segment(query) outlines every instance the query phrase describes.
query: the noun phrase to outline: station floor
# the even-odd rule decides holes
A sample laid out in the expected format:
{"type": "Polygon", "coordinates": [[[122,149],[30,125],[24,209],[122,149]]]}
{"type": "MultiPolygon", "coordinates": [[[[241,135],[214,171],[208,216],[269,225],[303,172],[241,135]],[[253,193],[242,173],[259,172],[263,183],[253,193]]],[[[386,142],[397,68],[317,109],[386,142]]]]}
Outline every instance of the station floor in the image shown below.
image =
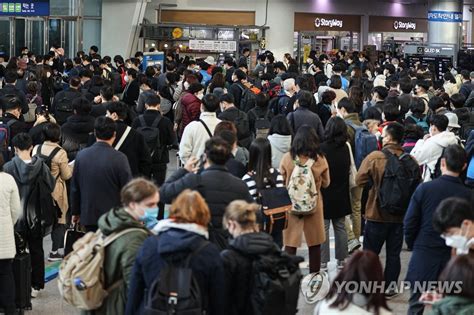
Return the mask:
{"type": "MultiPolygon", "coordinates": [[[[40,291],[38,298],[32,300],[33,307],[31,311],[27,311],[26,314],[31,315],[70,315],[81,314],[78,310],[70,306],[60,298],[56,279],[47,283],[44,290],[40,291]]],[[[406,314],[408,306],[409,293],[405,292],[389,301],[388,303],[394,315],[406,314]]],[[[331,228],[330,240],[331,256],[333,260],[328,264],[330,281],[337,275],[334,248],[334,236],[331,228]]],[[[400,280],[404,279],[407,269],[411,253],[404,248],[401,253],[401,268],[400,280]]],[[[308,315],[313,314],[314,306],[306,304],[300,295],[299,304],[299,310],[298,314],[308,315]]],[[[305,276],[308,272],[308,252],[307,248],[303,247],[298,250],[297,255],[303,256],[306,260],[301,265],[302,271],[305,276]]],[[[176,159],[175,152],[171,152],[170,157],[169,172],[176,170],[176,159]]],[[[51,247],[51,239],[48,237],[44,239],[44,244],[45,260],[51,247]]],[[[385,262],[385,247],[380,256],[383,265],[385,262]]]]}

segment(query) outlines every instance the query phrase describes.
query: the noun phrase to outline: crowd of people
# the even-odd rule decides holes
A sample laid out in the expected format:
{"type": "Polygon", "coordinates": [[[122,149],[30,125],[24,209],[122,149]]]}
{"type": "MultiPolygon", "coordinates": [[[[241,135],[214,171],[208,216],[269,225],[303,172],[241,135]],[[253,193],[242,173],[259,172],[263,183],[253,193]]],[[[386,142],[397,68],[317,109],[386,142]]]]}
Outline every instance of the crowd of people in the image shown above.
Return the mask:
{"type": "MultiPolygon", "coordinates": [[[[248,49],[237,62],[229,56],[219,65],[211,55],[201,61],[168,52],[163,65],[146,66],[141,51],[131,58],[101,56],[95,45],[86,53],[81,51],[72,59],[65,57],[63,48],[55,47],[45,56],[36,55],[25,46],[17,58],[0,55],[1,99],[0,144],[0,307],[6,315],[16,314],[15,295],[24,287],[13,271],[19,253],[28,253],[32,264],[28,294],[39,299],[45,284],[44,237],[51,237],[52,245],[47,260],[62,261],[59,279],[61,296],[87,314],[163,314],[296,314],[301,277],[297,251],[304,243],[309,253],[309,273],[327,277],[331,260],[329,230],[333,223],[337,274],[327,296],[315,305],[314,314],[392,314],[387,301],[402,293],[399,281],[404,280],[411,285],[408,314],[422,314],[427,304],[433,314],[474,314],[474,211],[471,204],[474,174],[474,73],[452,67],[439,79],[432,65],[417,64],[410,68],[403,60],[386,52],[371,60],[364,52],[338,52],[333,56],[312,51],[301,66],[287,53],[280,59],[269,51],[263,51],[251,67],[248,49]],[[384,283],[377,292],[351,293],[339,290],[339,284],[347,281],[384,283]],[[415,284],[437,281],[463,282],[461,290],[454,292],[420,290],[415,284]],[[70,227],[87,232],[66,256],[64,246],[70,227]],[[400,280],[402,246],[412,252],[406,277],[400,280]],[[168,166],[176,151],[179,167],[167,177],[168,166]],[[80,267],[99,272],[93,282],[84,278],[96,273],[74,270],[80,267]],[[90,291],[100,285],[100,293],[90,300],[90,291]],[[385,269],[378,256],[385,245],[385,269]]],[[[314,279],[302,291],[308,303],[318,302],[307,297],[321,286],[314,279]]]]}

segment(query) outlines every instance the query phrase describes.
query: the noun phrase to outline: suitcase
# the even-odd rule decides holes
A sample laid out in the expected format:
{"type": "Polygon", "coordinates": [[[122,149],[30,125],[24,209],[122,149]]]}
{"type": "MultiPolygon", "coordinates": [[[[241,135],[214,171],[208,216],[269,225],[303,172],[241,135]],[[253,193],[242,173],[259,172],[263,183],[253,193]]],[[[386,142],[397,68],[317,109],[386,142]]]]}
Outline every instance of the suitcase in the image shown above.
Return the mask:
{"type": "Polygon", "coordinates": [[[79,230],[79,225],[75,224],[73,227],[67,229],[65,233],[64,240],[64,257],[68,255],[73,249],[73,244],[79,239],[83,236],[85,235],[85,233],[79,230]]]}
{"type": "Polygon", "coordinates": [[[31,258],[29,253],[23,252],[19,252],[15,257],[13,263],[13,271],[15,283],[15,297],[16,307],[20,310],[20,314],[22,314],[24,310],[31,310],[32,306],[31,301],[31,258]]]}

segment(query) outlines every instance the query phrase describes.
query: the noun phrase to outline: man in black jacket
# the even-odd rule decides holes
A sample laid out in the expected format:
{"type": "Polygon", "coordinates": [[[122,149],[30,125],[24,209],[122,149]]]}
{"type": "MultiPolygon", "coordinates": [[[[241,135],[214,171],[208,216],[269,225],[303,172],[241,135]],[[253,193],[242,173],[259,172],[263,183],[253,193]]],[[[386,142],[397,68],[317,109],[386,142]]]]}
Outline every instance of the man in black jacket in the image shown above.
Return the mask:
{"type": "Polygon", "coordinates": [[[87,231],[96,231],[98,227],[98,221],[99,217],[111,209],[121,205],[120,192],[123,186],[131,180],[132,176],[129,164],[126,155],[116,150],[112,146],[116,137],[116,124],[112,119],[105,117],[98,117],[95,122],[94,129],[97,141],[94,145],[81,151],[76,157],[71,184],[70,200],[73,223],[81,222],[85,227],[87,231]]]}
{"type": "Polygon", "coordinates": [[[233,73],[231,77],[233,83],[231,85],[229,89],[229,93],[233,96],[234,101],[237,108],[240,108],[242,95],[244,91],[246,88],[244,84],[247,82],[247,76],[244,71],[238,69],[233,72],[233,73]]]}
{"type": "Polygon", "coordinates": [[[150,177],[151,169],[151,158],[149,149],[142,134],[141,134],[127,125],[124,121],[127,117],[128,110],[127,105],[122,102],[112,102],[107,104],[106,111],[107,117],[111,118],[117,123],[117,136],[112,146],[117,150],[123,153],[127,156],[133,177],[141,176],[150,177]]]}
{"type": "Polygon", "coordinates": [[[4,109],[4,113],[0,120],[3,124],[7,124],[10,132],[8,142],[11,143],[11,140],[18,134],[22,132],[27,132],[27,125],[21,120],[22,114],[22,108],[21,102],[17,96],[12,98],[4,101],[2,105],[4,109]]]}
{"type": "Polygon", "coordinates": [[[163,202],[169,204],[185,189],[190,189],[198,191],[204,198],[209,206],[211,214],[211,222],[213,227],[217,229],[222,229],[222,218],[225,212],[225,208],[234,200],[244,200],[248,202],[254,202],[245,183],[240,179],[230,174],[225,165],[231,154],[231,148],[229,144],[220,137],[214,137],[206,142],[204,160],[199,161],[196,157],[191,157],[186,163],[185,167],[176,171],[160,188],[160,197],[163,202]],[[196,173],[202,163],[203,169],[200,173],[196,173]]]}
{"type": "Polygon", "coordinates": [[[125,87],[123,94],[123,102],[127,104],[129,107],[134,108],[136,107],[140,92],[140,85],[137,79],[138,75],[137,71],[133,69],[129,69],[127,70],[127,74],[125,77],[125,81],[127,81],[127,85],[125,87]]]}
{"type": "Polygon", "coordinates": [[[300,126],[304,125],[308,125],[314,128],[318,135],[319,139],[324,139],[324,129],[321,120],[317,114],[308,109],[314,100],[313,95],[308,91],[304,90],[300,90],[296,97],[295,107],[295,111],[288,114],[287,118],[294,133],[296,133],[300,126]]]}
{"type": "Polygon", "coordinates": [[[6,110],[3,106],[11,99],[16,96],[21,106],[21,112],[24,114],[28,112],[28,103],[24,92],[20,90],[15,86],[17,82],[18,76],[16,72],[12,71],[7,71],[4,76],[5,84],[1,90],[0,88],[0,98],[3,102],[2,109],[6,110]]]}
{"type": "Polygon", "coordinates": [[[252,136],[250,128],[248,115],[237,107],[236,106],[234,97],[229,93],[221,96],[220,100],[221,112],[218,116],[219,119],[233,122],[237,129],[238,144],[243,147],[249,148],[252,141],[252,136]]]}
{"type": "Polygon", "coordinates": [[[53,113],[56,120],[58,124],[62,125],[66,121],[69,116],[73,115],[73,108],[72,104],[74,100],[82,97],[81,88],[81,81],[79,77],[71,77],[69,81],[69,89],[62,91],[60,91],[55,95],[50,112],[53,113]]]}

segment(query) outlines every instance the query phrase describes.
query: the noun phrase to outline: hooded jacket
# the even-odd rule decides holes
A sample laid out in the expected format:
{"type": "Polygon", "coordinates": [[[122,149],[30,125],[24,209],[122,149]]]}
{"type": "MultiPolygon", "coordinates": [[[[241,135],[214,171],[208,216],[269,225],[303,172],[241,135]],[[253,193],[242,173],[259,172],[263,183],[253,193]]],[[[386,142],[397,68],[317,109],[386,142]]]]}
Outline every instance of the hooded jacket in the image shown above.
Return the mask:
{"type": "Polygon", "coordinates": [[[436,164],[442,153],[445,148],[450,145],[457,144],[458,140],[454,134],[454,133],[448,131],[444,131],[429,138],[425,140],[422,139],[417,142],[411,153],[412,156],[416,159],[420,166],[425,166],[422,176],[424,182],[431,181],[431,173],[435,171],[436,164]]]}
{"type": "Polygon", "coordinates": [[[35,207],[36,205],[28,202],[28,197],[34,187],[33,185],[36,180],[42,180],[44,184],[52,193],[55,185],[55,179],[51,174],[49,169],[40,158],[33,157],[30,163],[26,163],[17,156],[15,156],[11,161],[5,164],[3,168],[5,172],[13,176],[18,187],[22,212],[15,226],[15,230],[20,231],[27,231],[32,227],[31,224],[36,221],[36,212],[35,207]]]}
{"type": "Polygon", "coordinates": [[[227,302],[229,302],[229,314],[234,315],[243,314],[252,315],[253,313],[250,303],[248,303],[251,292],[254,274],[252,274],[252,264],[258,255],[267,254],[278,251],[277,245],[273,241],[272,237],[268,234],[264,233],[249,233],[237,237],[230,242],[230,248],[220,253],[224,264],[227,302]]]}
{"type": "Polygon", "coordinates": [[[268,139],[271,145],[272,153],[272,167],[278,170],[280,167],[280,163],[282,158],[284,154],[290,151],[291,147],[292,135],[287,135],[273,134],[268,136],[268,139]]]}
{"type": "Polygon", "coordinates": [[[101,232],[106,236],[110,235],[115,232],[119,232],[126,229],[133,228],[143,229],[143,232],[139,231],[132,231],[122,236],[106,247],[105,252],[104,268],[105,278],[105,288],[109,287],[119,281],[123,280],[119,287],[111,291],[99,309],[89,312],[82,311],[82,314],[106,315],[120,315],[124,314],[126,303],[127,294],[130,287],[131,274],[136,255],[145,240],[151,233],[144,227],[142,223],[136,220],[123,208],[114,208],[102,216],[99,220],[98,225],[101,232]]]}
{"type": "MultiPolygon", "coordinates": [[[[185,258],[205,242],[207,233],[206,229],[195,224],[182,224],[176,223],[171,220],[161,220],[153,230],[159,235],[147,239],[138,253],[133,269],[126,310],[127,315],[142,314],[148,293],[153,283],[159,276],[161,272],[171,258],[180,260],[185,258]]],[[[207,315],[226,314],[225,309],[224,271],[217,247],[209,243],[197,253],[190,261],[190,266],[201,290],[201,295],[208,306],[207,315]]]]}

